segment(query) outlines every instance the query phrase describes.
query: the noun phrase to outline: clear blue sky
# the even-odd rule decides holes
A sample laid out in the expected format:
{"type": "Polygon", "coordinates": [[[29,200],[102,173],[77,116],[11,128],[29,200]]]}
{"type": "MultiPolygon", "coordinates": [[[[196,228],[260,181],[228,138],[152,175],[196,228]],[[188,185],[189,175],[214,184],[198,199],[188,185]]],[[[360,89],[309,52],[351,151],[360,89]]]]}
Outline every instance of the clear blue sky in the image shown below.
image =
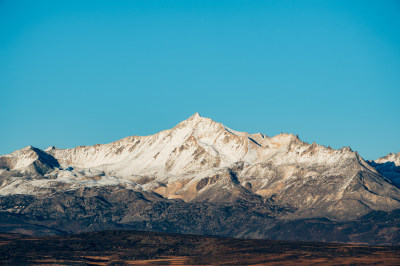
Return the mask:
{"type": "Polygon", "coordinates": [[[217,1],[72,1],[33,1],[1,0],[0,8],[0,154],[5,154],[28,145],[44,148],[51,145],[63,148],[109,142],[131,135],[148,135],[173,126],[196,112],[240,131],[261,132],[270,136],[285,132],[297,134],[303,140],[337,148],[350,146],[368,160],[400,150],[400,1],[217,1]]]}

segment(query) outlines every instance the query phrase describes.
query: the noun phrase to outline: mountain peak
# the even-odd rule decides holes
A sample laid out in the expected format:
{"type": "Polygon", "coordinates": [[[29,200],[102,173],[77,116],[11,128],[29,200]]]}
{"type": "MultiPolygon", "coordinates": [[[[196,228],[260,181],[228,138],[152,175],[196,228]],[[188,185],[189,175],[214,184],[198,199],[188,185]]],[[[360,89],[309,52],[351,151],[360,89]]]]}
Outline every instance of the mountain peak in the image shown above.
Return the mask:
{"type": "Polygon", "coordinates": [[[202,117],[197,112],[173,128],[150,136],[136,136],[104,145],[82,146],[71,149],[58,149],[51,147],[44,151],[29,146],[26,151],[0,157],[0,174],[11,176],[18,172],[18,178],[0,188],[0,195],[50,193],[64,189],[98,186],[123,186],[131,189],[156,193],[166,199],[179,199],[186,201],[232,202],[237,201],[266,202],[273,198],[274,203],[284,206],[290,206],[297,210],[293,217],[313,218],[316,213],[322,217],[340,218],[361,215],[372,209],[392,210],[400,207],[400,191],[384,179],[357,154],[347,147],[337,150],[329,149],[321,145],[304,143],[296,135],[285,133],[271,137],[260,134],[250,134],[233,130],[209,118],[202,117]]]}
{"type": "Polygon", "coordinates": [[[36,148],[30,145],[29,145],[25,147],[15,151],[10,154],[11,155],[23,154],[35,152],[35,150],[36,148]]]}
{"type": "Polygon", "coordinates": [[[43,151],[47,152],[57,149],[55,146],[51,146],[47,148],[43,151]]]}
{"type": "Polygon", "coordinates": [[[202,118],[198,112],[194,113],[191,117],[190,116],[188,120],[195,120],[201,118],[202,118]]]}
{"type": "Polygon", "coordinates": [[[400,152],[396,153],[390,153],[385,156],[382,157],[375,160],[376,163],[383,164],[389,162],[391,162],[398,167],[400,167],[400,152]]]}
{"type": "Polygon", "coordinates": [[[208,127],[212,124],[216,124],[221,125],[221,124],[209,118],[203,117],[197,112],[192,115],[192,116],[185,120],[184,120],[177,125],[176,127],[179,128],[186,127],[188,126],[192,128],[198,127],[204,129],[208,127]]]}
{"type": "Polygon", "coordinates": [[[31,146],[33,145],[29,145],[21,149],[21,150],[25,151],[28,150],[32,150],[36,147],[31,146]]]}

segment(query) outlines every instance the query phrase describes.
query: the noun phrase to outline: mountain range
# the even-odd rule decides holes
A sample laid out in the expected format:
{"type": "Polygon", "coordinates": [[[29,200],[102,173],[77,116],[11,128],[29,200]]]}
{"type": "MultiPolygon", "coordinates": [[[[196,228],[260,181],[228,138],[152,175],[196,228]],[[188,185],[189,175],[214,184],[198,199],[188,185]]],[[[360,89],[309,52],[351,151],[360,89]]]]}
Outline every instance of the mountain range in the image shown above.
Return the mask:
{"type": "Polygon", "coordinates": [[[348,147],[337,149],[304,142],[294,135],[285,133],[270,137],[260,133],[252,134],[236,131],[197,113],[172,128],[149,136],[131,136],[111,143],[77,147],[72,149],[58,149],[53,146],[43,150],[30,146],[0,157],[0,231],[38,235],[64,234],[109,229],[129,229],[228,236],[234,237],[349,242],[372,244],[400,244],[400,153],[387,155],[374,161],[365,161],[359,154],[348,147]]]}

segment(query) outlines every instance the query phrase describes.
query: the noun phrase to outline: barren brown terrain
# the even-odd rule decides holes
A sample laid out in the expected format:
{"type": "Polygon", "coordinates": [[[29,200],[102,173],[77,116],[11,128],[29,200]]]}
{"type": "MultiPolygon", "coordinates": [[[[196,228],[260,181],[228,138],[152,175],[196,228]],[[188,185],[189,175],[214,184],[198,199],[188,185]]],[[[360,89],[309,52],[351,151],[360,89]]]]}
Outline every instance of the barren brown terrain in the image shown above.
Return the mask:
{"type": "Polygon", "coordinates": [[[284,264],[299,265],[321,264],[326,265],[400,265],[400,246],[373,246],[309,242],[253,240],[191,235],[184,235],[152,232],[130,231],[104,231],[73,235],[45,237],[36,237],[13,234],[0,235],[0,264],[5,265],[93,265],[280,265],[284,264]]]}

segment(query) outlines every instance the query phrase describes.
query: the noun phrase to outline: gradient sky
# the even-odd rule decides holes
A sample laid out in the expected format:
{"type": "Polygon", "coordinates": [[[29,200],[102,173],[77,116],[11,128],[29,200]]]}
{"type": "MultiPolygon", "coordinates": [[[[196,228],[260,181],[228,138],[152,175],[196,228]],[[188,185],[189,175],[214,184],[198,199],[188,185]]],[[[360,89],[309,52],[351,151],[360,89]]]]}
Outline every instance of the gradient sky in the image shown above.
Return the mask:
{"type": "Polygon", "coordinates": [[[5,154],[28,145],[43,148],[53,145],[62,148],[111,142],[129,135],[146,135],[170,128],[196,112],[220,122],[233,129],[252,133],[261,132],[270,136],[285,132],[297,134],[303,140],[337,148],[349,145],[366,159],[373,159],[400,150],[400,1],[217,1],[72,1],[34,1],[0,0],[0,154],[5,154]]]}

